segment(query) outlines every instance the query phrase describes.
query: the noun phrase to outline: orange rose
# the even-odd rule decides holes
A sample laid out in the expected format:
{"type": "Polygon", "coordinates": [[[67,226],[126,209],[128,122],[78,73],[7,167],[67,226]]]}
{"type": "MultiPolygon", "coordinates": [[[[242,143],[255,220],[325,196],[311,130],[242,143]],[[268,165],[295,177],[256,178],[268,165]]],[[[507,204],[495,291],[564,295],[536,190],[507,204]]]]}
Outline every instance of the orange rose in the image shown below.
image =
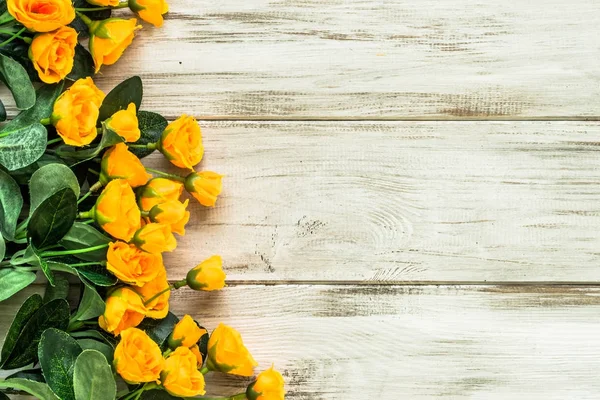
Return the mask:
{"type": "Polygon", "coordinates": [[[169,308],[169,300],[170,296],[169,283],[167,279],[166,271],[163,269],[153,280],[140,287],[133,287],[134,291],[141,296],[145,303],[146,311],[146,316],[155,319],[162,319],[168,314],[169,308]],[[158,293],[162,293],[159,296],[155,297],[158,293]]]}
{"type": "Polygon", "coordinates": [[[140,249],[153,254],[172,251],[176,248],[177,244],[176,240],[171,231],[170,227],[167,225],[155,223],[148,223],[136,232],[133,238],[132,242],[140,249]]]}
{"type": "Polygon", "coordinates": [[[88,3],[102,7],[114,7],[118,6],[120,1],[118,0],[86,0],[88,3]]]}
{"type": "Polygon", "coordinates": [[[197,266],[189,271],[186,277],[186,281],[189,287],[196,290],[212,291],[222,289],[225,285],[226,274],[222,271],[222,260],[220,256],[215,255],[197,265],[197,266]]]}
{"type": "Polygon", "coordinates": [[[271,368],[260,373],[255,381],[249,385],[246,394],[247,400],[284,400],[285,397],[284,382],[282,375],[272,367],[271,368]]]}
{"type": "Polygon", "coordinates": [[[158,148],[173,165],[182,168],[193,169],[193,167],[201,161],[204,151],[200,127],[194,118],[183,114],[181,117],[169,124],[163,132],[160,140],[158,143],[158,148]]]}
{"type": "Polygon", "coordinates": [[[181,346],[189,348],[197,343],[202,335],[203,331],[195,321],[188,315],[185,315],[175,326],[168,340],[170,348],[174,349],[181,346]]]}
{"type": "Polygon", "coordinates": [[[122,331],[120,341],[116,347],[114,353],[114,359],[113,363],[118,374],[127,382],[131,384],[135,384],[149,382],[159,382],[160,374],[164,367],[165,363],[159,346],[142,330],[135,328],[130,328],[122,331]]]}
{"type": "Polygon", "coordinates": [[[102,64],[111,65],[117,62],[122,55],[125,49],[132,43],[135,31],[142,28],[141,25],[137,25],[137,20],[134,18],[126,20],[117,18],[111,18],[101,21],[96,21],[90,28],[90,33],[89,48],[95,63],[95,72],[98,72],[102,64]]]}
{"type": "Polygon", "coordinates": [[[140,250],[134,245],[121,242],[111,242],[107,254],[107,269],[123,282],[138,286],[142,286],[146,283],[155,279],[160,272],[165,268],[160,254],[151,254],[140,250]]]}
{"type": "Polygon", "coordinates": [[[169,394],[179,397],[192,397],[205,394],[205,383],[203,374],[197,368],[197,362],[196,358],[189,348],[185,347],[179,347],[169,355],[165,362],[164,368],[161,374],[162,385],[169,394]]]}
{"type": "Polygon", "coordinates": [[[183,236],[185,233],[185,226],[189,220],[190,216],[190,212],[186,210],[189,200],[187,200],[183,203],[177,200],[172,200],[157,205],[152,208],[149,213],[149,219],[153,222],[170,225],[171,231],[183,236]]]}
{"type": "Polygon", "coordinates": [[[139,295],[127,287],[123,287],[117,289],[110,293],[106,300],[106,305],[104,314],[99,317],[98,322],[99,326],[104,330],[117,336],[125,329],[139,325],[145,317],[146,309],[139,295]]]}
{"type": "Polygon", "coordinates": [[[223,372],[243,376],[253,376],[253,366],[258,365],[244,345],[240,334],[234,329],[221,323],[211,334],[208,344],[208,357],[206,366],[210,370],[223,372]]]}
{"type": "Polygon", "coordinates": [[[108,183],[100,195],[93,209],[91,210],[90,215],[105,231],[114,237],[126,241],[130,241],[141,225],[141,213],[136,204],[135,195],[130,185],[123,179],[115,179],[108,183]]]}
{"type": "Polygon", "coordinates": [[[77,32],[72,27],[63,26],[52,32],[36,34],[29,48],[29,57],[32,61],[34,67],[38,73],[39,78],[45,83],[51,84],[56,83],[62,80],[71,72],[74,63],[75,49],[77,42],[77,32]]]}
{"type": "Polygon", "coordinates": [[[136,108],[134,103],[130,103],[127,108],[128,109],[118,111],[105,121],[105,126],[120,136],[127,142],[135,142],[140,139],[141,133],[139,127],[139,123],[136,112],[136,108]]]}
{"type": "Polygon", "coordinates": [[[178,200],[182,193],[184,188],[184,183],[164,178],[153,178],[148,183],[141,191],[139,205],[142,210],[148,212],[155,206],[165,202],[178,200]]]}
{"type": "Polygon", "coordinates": [[[154,25],[156,27],[161,27],[163,23],[163,17],[162,15],[168,12],[168,3],[164,0],[129,0],[128,3],[129,8],[139,16],[143,20],[154,25]]]}
{"type": "Polygon", "coordinates": [[[99,181],[104,185],[110,181],[116,179],[121,179],[126,180],[131,187],[138,187],[146,184],[151,177],[151,175],[147,173],[145,168],[142,164],[138,157],[129,151],[127,145],[123,143],[119,143],[106,151],[102,159],[101,166],[101,171],[99,181]]]}
{"type": "Polygon", "coordinates": [[[71,23],[75,17],[75,10],[72,4],[71,0],[7,0],[7,8],[9,13],[20,23],[30,30],[37,32],[49,32],[55,30],[71,23]]]}
{"type": "Polygon", "coordinates": [[[62,93],[54,103],[51,121],[56,128],[58,134],[67,145],[76,146],[82,146],[87,145],[93,141],[97,135],[96,125],[99,114],[99,109],[105,96],[105,94],[97,88],[91,78],[78,79],[71,87],[62,93]]]}
{"type": "Polygon", "coordinates": [[[200,204],[211,207],[215,205],[218,197],[222,190],[222,175],[209,171],[205,171],[201,172],[194,172],[188,175],[185,180],[185,188],[200,204]]]}

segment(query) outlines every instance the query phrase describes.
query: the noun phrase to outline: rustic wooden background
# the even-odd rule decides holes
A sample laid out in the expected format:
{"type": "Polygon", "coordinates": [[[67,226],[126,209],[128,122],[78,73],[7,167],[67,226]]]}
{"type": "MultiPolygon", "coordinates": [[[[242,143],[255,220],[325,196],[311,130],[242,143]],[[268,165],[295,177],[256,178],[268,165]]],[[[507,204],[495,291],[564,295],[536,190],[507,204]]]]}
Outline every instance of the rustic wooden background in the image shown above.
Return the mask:
{"type": "MultiPolygon", "coordinates": [[[[215,253],[223,256],[230,286],[220,293],[200,294],[184,289],[174,294],[172,310],[190,314],[212,329],[220,320],[238,328],[263,370],[273,362],[286,378],[289,399],[600,399],[600,173],[598,152],[600,144],[600,3],[596,0],[229,0],[173,0],[164,29],[144,28],[127,54],[115,67],[104,68],[98,84],[107,91],[126,77],[139,73],[145,84],[144,109],[160,112],[172,120],[185,111],[201,120],[207,153],[201,167],[226,174],[224,193],[216,208],[208,210],[194,205],[190,225],[176,252],[167,257],[170,279],[179,280],[198,261],[215,253]]],[[[212,376],[214,394],[233,394],[248,381],[212,376]]],[[[25,294],[0,305],[0,314],[12,313],[25,294]]],[[[160,155],[148,157],[149,165],[166,167],[160,155]]]]}

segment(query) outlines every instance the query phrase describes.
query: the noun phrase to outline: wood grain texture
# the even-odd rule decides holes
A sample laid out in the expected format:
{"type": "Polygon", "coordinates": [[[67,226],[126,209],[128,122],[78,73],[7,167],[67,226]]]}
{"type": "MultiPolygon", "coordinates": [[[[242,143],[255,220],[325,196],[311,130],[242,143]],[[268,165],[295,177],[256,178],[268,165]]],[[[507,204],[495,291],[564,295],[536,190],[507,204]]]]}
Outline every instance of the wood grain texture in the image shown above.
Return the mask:
{"type": "Polygon", "coordinates": [[[388,118],[521,118],[554,116],[575,117],[599,116],[600,72],[598,66],[600,2],[593,0],[531,0],[395,0],[389,1],[355,0],[230,0],[223,2],[188,0],[172,0],[165,26],[160,29],[145,28],[120,62],[102,70],[101,87],[108,90],[127,76],[140,74],[145,82],[145,108],[163,113],[172,118],[184,112],[204,118],[388,118]]]}
{"type": "MultiPolygon", "coordinates": [[[[225,173],[223,196],[214,209],[203,209],[193,200],[191,220],[177,250],[165,257],[171,279],[181,279],[198,261],[213,254],[222,254],[230,279],[237,281],[261,280],[362,281],[394,282],[417,281],[441,282],[528,281],[598,282],[600,278],[600,254],[597,248],[600,232],[598,145],[600,127],[595,123],[557,122],[397,122],[372,123],[350,122],[202,122],[206,154],[200,168],[225,173]]],[[[169,168],[160,153],[145,159],[148,166],[169,168]]]]}

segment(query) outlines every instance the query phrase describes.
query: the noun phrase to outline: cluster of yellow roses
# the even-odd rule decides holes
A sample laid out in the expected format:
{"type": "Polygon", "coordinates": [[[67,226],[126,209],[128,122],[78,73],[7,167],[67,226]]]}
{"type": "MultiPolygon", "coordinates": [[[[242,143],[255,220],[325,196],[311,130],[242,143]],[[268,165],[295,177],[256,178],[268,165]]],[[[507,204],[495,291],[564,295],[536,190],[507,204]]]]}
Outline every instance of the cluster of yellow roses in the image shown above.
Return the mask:
{"type": "MultiPolygon", "coordinates": [[[[146,383],[146,389],[157,387],[165,389],[172,396],[191,397],[205,394],[205,385],[204,374],[210,371],[216,371],[243,376],[253,376],[253,368],[257,364],[243,343],[240,334],[231,327],[221,324],[211,334],[207,344],[207,354],[203,354],[197,343],[208,337],[208,332],[197,324],[189,315],[185,315],[176,325],[168,339],[169,349],[163,353],[157,344],[143,331],[136,328],[125,329],[121,334],[121,340],[115,349],[114,360],[116,371],[129,383],[146,383]]],[[[284,382],[281,374],[272,367],[258,375],[257,379],[249,385],[245,393],[230,398],[257,400],[279,400],[284,398],[284,382]]]]}
{"type": "MultiPolygon", "coordinates": [[[[37,33],[31,42],[29,56],[41,80],[46,83],[56,83],[64,79],[73,69],[78,34],[76,30],[68,25],[78,16],[88,27],[90,35],[89,48],[97,73],[103,64],[112,65],[121,57],[124,51],[133,41],[135,31],[142,28],[135,19],[110,18],[100,21],[94,21],[78,10],[73,5],[71,0],[7,0],[7,9],[11,16],[29,30],[37,33]]],[[[127,7],[143,20],[159,28],[163,23],[163,15],[169,10],[165,0],[126,0],[122,3],[117,0],[87,0],[88,3],[107,9],[127,7]]]]}

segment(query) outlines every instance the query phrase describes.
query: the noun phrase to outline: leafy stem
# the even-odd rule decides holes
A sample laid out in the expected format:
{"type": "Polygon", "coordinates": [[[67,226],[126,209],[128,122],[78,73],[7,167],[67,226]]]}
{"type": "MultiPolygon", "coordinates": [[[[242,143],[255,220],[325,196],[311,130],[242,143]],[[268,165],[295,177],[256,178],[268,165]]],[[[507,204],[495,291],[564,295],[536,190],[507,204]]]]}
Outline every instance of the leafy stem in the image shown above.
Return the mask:
{"type": "Polygon", "coordinates": [[[184,286],[187,286],[187,282],[185,278],[183,280],[176,282],[168,287],[149,298],[149,299],[143,302],[145,306],[149,304],[153,301],[158,298],[163,294],[174,289],[178,289],[184,286]]]}
{"type": "Polygon", "coordinates": [[[12,35],[12,36],[6,40],[0,43],[0,47],[4,46],[9,43],[13,41],[18,38],[21,38],[21,34],[26,31],[26,29],[28,28],[24,27],[17,32],[13,34],[12,35]]]}
{"type": "Polygon", "coordinates": [[[108,247],[110,245],[108,243],[86,248],[80,249],[71,250],[63,251],[52,251],[44,252],[39,255],[42,257],[48,257],[63,256],[83,253],[90,252],[103,249],[108,247]]]}
{"type": "Polygon", "coordinates": [[[146,167],[146,171],[166,177],[170,179],[177,180],[177,181],[184,182],[185,180],[185,178],[177,175],[167,173],[159,170],[154,170],[156,169],[146,167]]]}

